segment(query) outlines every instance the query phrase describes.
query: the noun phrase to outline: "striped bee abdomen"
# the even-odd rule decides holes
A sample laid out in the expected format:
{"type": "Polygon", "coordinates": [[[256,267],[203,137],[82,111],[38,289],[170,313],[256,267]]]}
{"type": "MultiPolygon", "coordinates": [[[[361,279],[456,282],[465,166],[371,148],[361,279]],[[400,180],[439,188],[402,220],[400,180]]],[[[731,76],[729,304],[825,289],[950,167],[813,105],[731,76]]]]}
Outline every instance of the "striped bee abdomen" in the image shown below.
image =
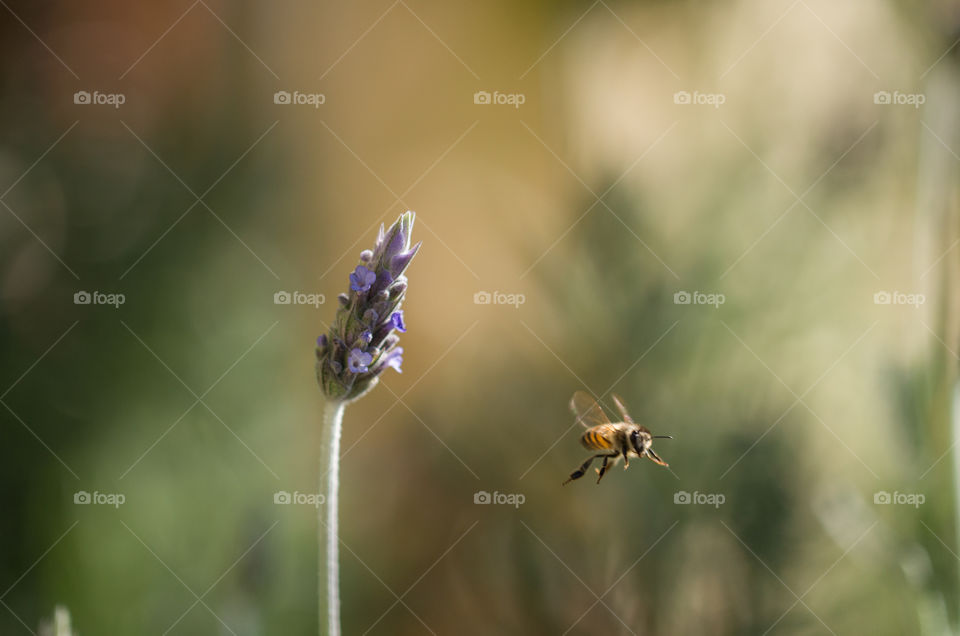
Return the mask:
{"type": "Polygon", "coordinates": [[[612,444],[610,442],[602,433],[598,431],[599,427],[595,427],[588,430],[582,435],[581,440],[582,445],[588,449],[595,450],[608,450],[612,448],[612,444]]]}

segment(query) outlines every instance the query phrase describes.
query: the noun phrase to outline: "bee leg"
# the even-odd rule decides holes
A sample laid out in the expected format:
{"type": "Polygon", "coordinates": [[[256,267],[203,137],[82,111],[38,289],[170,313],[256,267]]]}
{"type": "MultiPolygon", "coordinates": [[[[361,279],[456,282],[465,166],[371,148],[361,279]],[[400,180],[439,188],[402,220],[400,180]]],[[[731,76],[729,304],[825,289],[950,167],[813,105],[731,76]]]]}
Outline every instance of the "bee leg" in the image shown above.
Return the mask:
{"type": "Polygon", "coordinates": [[[622,452],[623,457],[625,462],[624,470],[626,470],[627,469],[629,465],[629,461],[627,451],[625,448],[622,452]]]}
{"type": "Polygon", "coordinates": [[[652,448],[646,450],[647,457],[656,463],[667,468],[668,464],[663,460],[654,452],[652,448]]]}
{"type": "Polygon", "coordinates": [[[601,468],[597,470],[598,475],[597,484],[599,484],[607,469],[610,456],[604,456],[601,468]]]}
{"type": "Polygon", "coordinates": [[[586,460],[577,470],[573,472],[570,476],[562,485],[565,485],[571,481],[581,478],[585,473],[592,463],[597,457],[601,457],[603,455],[593,455],[586,460]]]}
{"type": "Polygon", "coordinates": [[[608,467],[612,468],[615,465],[619,458],[619,456],[616,452],[612,454],[603,456],[603,464],[601,468],[597,470],[598,474],[597,484],[598,484],[606,472],[608,467]]]}

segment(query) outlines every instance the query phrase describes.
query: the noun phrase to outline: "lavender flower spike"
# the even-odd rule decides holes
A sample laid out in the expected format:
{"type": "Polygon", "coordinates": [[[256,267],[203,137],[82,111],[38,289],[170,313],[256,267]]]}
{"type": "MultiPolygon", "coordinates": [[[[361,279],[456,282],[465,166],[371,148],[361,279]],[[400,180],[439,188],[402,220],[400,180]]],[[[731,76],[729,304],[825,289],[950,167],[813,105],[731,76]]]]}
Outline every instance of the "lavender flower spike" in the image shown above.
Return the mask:
{"type": "Polygon", "coordinates": [[[421,242],[411,246],[411,237],[415,214],[409,210],[385,231],[382,225],[374,249],[361,251],[359,263],[349,277],[349,292],[339,308],[328,336],[318,338],[316,371],[319,384],[328,399],[345,402],[357,399],[375,386],[381,373],[390,366],[399,372],[402,352],[395,331],[406,332],[401,306],[407,287],[407,279],[402,275],[420,248],[421,242]]]}

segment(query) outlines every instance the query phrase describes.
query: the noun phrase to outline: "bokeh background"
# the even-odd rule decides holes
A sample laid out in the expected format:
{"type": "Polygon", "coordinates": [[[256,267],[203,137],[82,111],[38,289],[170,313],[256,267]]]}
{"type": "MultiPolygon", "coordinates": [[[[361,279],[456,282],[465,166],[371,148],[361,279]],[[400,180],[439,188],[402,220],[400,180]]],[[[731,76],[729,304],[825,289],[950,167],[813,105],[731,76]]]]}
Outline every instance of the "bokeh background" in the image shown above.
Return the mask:
{"type": "Polygon", "coordinates": [[[274,504],[275,492],[316,493],[321,397],[313,375],[314,341],[330,320],[360,251],[372,245],[378,226],[413,208],[423,248],[409,270],[404,369],[346,412],[341,507],[343,628],[346,634],[770,634],[956,633],[958,623],[957,414],[960,114],[960,8],[949,1],[527,2],[452,3],[406,0],[361,3],[180,1],[152,3],[2,0],[0,8],[0,343],[0,473],[0,634],[49,633],[55,605],[63,605],[81,634],[316,634],[316,515],[314,506],[274,504]],[[567,402],[577,389],[623,396],[638,421],[675,438],[656,444],[670,470],[643,461],[604,478],[559,485],[585,457],[567,402]],[[324,295],[322,305],[274,303],[282,291],[324,295]],[[74,303],[76,293],[123,294],[123,305],[74,303]],[[520,506],[474,503],[482,491],[524,497],[520,506]],[[74,503],[80,492],[124,498],[121,506],[74,503]],[[483,292],[514,295],[515,304],[476,304],[483,292]],[[276,92],[316,96],[314,103],[275,103],[276,92]]]}

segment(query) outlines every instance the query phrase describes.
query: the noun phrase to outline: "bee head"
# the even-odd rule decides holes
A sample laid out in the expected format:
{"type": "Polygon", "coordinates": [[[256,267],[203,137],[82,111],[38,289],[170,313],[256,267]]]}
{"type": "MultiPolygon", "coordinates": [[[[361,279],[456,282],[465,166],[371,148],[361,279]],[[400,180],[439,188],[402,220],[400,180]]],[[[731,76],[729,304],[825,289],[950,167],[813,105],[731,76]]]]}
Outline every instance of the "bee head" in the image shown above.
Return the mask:
{"type": "Polygon", "coordinates": [[[649,448],[652,444],[652,441],[649,435],[637,430],[633,430],[630,435],[630,440],[632,448],[638,455],[642,456],[645,450],[649,448]]]}

